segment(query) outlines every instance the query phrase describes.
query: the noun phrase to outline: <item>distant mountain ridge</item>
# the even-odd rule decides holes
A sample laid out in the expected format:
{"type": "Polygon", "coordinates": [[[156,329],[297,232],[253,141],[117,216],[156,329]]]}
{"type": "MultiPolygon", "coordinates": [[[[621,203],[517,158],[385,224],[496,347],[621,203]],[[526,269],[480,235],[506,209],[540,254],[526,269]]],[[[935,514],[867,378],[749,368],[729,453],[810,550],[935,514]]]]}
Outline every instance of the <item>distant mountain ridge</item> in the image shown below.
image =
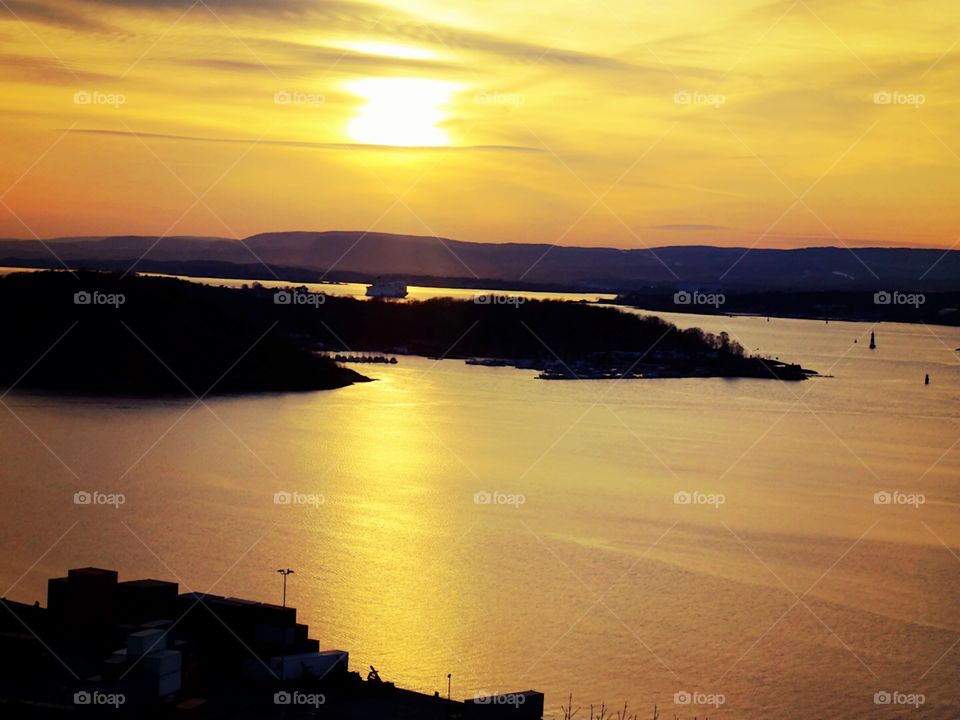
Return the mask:
{"type": "Polygon", "coordinates": [[[865,289],[954,290],[960,287],[960,251],[935,249],[815,247],[789,250],[733,248],[709,246],[671,246],[633,250],[517,243],[477,243],[434,237],[355,231],[295,232],[262,233],[241,240],[190,236],[116,236],[44,240],[56,257],[38,240],[0,240],[0,264],[23,266],[57,266],[59,258],[71,266],[118,268],[137,264],[136,269],[147,270],[171,263],[188,275],[191,264],[230,264],[238,266],[238,277],[272,276],[260,263],[276,268],[303,270],[313,276],[372,278],[379,276],[441,280],[459,279],[463,285],[507,284],[542,285],[576,290],[620,292],[653,286],[710,287],[749,290],[860,290],[865,289]]]}

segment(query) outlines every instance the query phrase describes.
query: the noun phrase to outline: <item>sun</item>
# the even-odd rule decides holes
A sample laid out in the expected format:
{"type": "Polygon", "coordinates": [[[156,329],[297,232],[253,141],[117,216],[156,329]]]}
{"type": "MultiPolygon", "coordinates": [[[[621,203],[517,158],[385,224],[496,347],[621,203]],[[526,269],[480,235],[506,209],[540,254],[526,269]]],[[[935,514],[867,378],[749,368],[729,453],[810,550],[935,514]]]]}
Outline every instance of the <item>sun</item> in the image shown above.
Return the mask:
{"type": "Polygon", "coordinates": [[[449,117],[448,106],[452,95],[459,87],[454,83],[437,80],[413,78],[365,78],[351,82],[346,86],[349,91],[365,100],[365,104],[359,108],[357,116],[348,124],[347,135],[357,143],[413,147],[450,146],[450,138],[441,125],[449,117]]]}

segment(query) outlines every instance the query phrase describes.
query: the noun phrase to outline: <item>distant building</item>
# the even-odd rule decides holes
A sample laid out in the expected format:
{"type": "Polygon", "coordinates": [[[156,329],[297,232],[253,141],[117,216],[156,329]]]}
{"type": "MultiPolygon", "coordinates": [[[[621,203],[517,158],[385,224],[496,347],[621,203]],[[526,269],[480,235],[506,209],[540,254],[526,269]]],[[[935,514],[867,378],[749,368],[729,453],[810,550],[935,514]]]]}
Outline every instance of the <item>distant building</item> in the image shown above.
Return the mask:
{"type": "Polygon", "coordinates": [[[252,600],[191,592],[179,593],[178,584],[153,578],[120,582],[116,571],[92,567],[69,570],[67,576],[48,580],[48,608],[0,599],[8,612],[0,613],[0,703],[5,717],[131,717],[276,718],[325,717],[335,720],[396,717],[444,720],[542,720],[544,695],[534,691],[487,696],[463,702],[400,689],[373,673],[368,681],[349,669],[349,653],[341,650],[320,650],[318,641],[309,637],[309,627],[297,622],[296,609],[252,600]]]}

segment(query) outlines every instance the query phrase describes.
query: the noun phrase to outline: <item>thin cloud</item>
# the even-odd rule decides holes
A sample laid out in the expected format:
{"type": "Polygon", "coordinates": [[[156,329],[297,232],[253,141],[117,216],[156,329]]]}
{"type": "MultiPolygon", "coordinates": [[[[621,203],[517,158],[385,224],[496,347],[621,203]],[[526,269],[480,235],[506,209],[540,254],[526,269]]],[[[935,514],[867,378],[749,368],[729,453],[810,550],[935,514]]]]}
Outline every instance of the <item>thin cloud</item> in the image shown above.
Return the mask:
{"type": "MultiPolygon", "coordinates": [[[[335,67],[339,70],[355,69],[359,71],[370,72],[410,71],[459,72],[465,68],[460,64],[431,59],[405,58],[367,53],[327,46],[293,42],[279,39],[245,38],[244,43],[261,54],[266,65],[274,69],[288,70],[303,74],[315,74],[319,68],[335,67]],[[276,66],[272,58],[279,58],[276,66]]],[[[265,69],[263,64],[255,61],[237,62],[215,58],[190,58],[181,62],[217,69],[247,70],[252,71],[265,69]]]]}
{"type": "MultiPolygon", "coordinates": [[[[281,26],[293,19],[310,17],[326,30],[339,30],[378,36],[393,42],[402,39],[442,48],[455,49],[492,55],[515,61],[548,65],[561,65],[602,70],[629,70],[635,65],[618,58],[524,41],[504,36],[425,21],[422,17],[370,3],[335,0],[331,2],[309,2],[305,0],[276,0],[266,3],[261,0],[205,0],[202,4],[197,3],[193,11],[208,18],[211,11],[218,16],[250,16],[268,24],[273,23],[281,26]]],[[[158,12],[184,12],[195,5],[194,0],[71,0],[70,4],[59,2],[43,5],[32,13],[32,18],[42,22],[55,23],[78,30],[91,29],[99,23],[97,19],[105,7],[158,12]]],[[[18,2],[25,7],[31,4],[18,2]]]]}
{"type": "Polygon", "coordinates": [[[655,229],[679,232],[696,232],[716,230],[727,230],[731,228],[722,225],[706,224],[684,223],[677,223],[675,224],[665,224],[653,225],[647,226],[651,229],[655,229]]]}
{"type": "Polygon", "coordinates": [[[115,80],[114,76],[81,70],[72,65],[65,64],[61,59],[50,57],[43,57],[0,53],[0,78],[44,84],[55,85],[75,85],[79,82],[91,82],[104,83],[115,80]]]}
{"type": "Polygon", "coordinates": [[[104,23],[94,14],[82,11],[78,12],[75,8],[84,6],[82,2],[67,3],[57,2],[39,2],[35,0],[5,0],[0,7],[0,20],[5,16],[27,23],[37,23],[76,31],[97,32],[116,32],[116,28],[104,23]]]}
{"type": "Polygon", "coordinates": [[[261,140],[237,138],[223,138],[142,132],[136,133],[128,131],[101,129],[66,129],[60,131],[72,134],[110,136],[128,138],[148,138],[160,140],[269,146],[322,150],[360,150],[401,152],[405,151],[430,152],[461,152],[465,151],[527,153],[543,153],[541,149],[522,146],[500,145],[427,146],[377,145],[379,144],[315,142],[288,140],[261,140]]]}

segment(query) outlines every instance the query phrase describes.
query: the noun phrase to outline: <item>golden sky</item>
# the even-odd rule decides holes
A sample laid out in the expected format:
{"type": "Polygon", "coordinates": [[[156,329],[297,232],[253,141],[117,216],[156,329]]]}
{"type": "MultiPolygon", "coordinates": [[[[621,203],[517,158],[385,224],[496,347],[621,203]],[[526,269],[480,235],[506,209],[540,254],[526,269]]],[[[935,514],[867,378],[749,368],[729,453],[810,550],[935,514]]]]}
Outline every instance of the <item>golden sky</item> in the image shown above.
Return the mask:
{"type": "Polygon", "coordinates": [[[952,247],[960,238],[960,7],[955,0],[552,0],[527,3],[501,0],[333,0],[0,0],[0,237],[121,234],[245,236],[265,231],[347,229],[437,235],[467,240],[640,247],[670,244],[716,244],[767,247],[818,245],[904,245],[952,247]]]}

